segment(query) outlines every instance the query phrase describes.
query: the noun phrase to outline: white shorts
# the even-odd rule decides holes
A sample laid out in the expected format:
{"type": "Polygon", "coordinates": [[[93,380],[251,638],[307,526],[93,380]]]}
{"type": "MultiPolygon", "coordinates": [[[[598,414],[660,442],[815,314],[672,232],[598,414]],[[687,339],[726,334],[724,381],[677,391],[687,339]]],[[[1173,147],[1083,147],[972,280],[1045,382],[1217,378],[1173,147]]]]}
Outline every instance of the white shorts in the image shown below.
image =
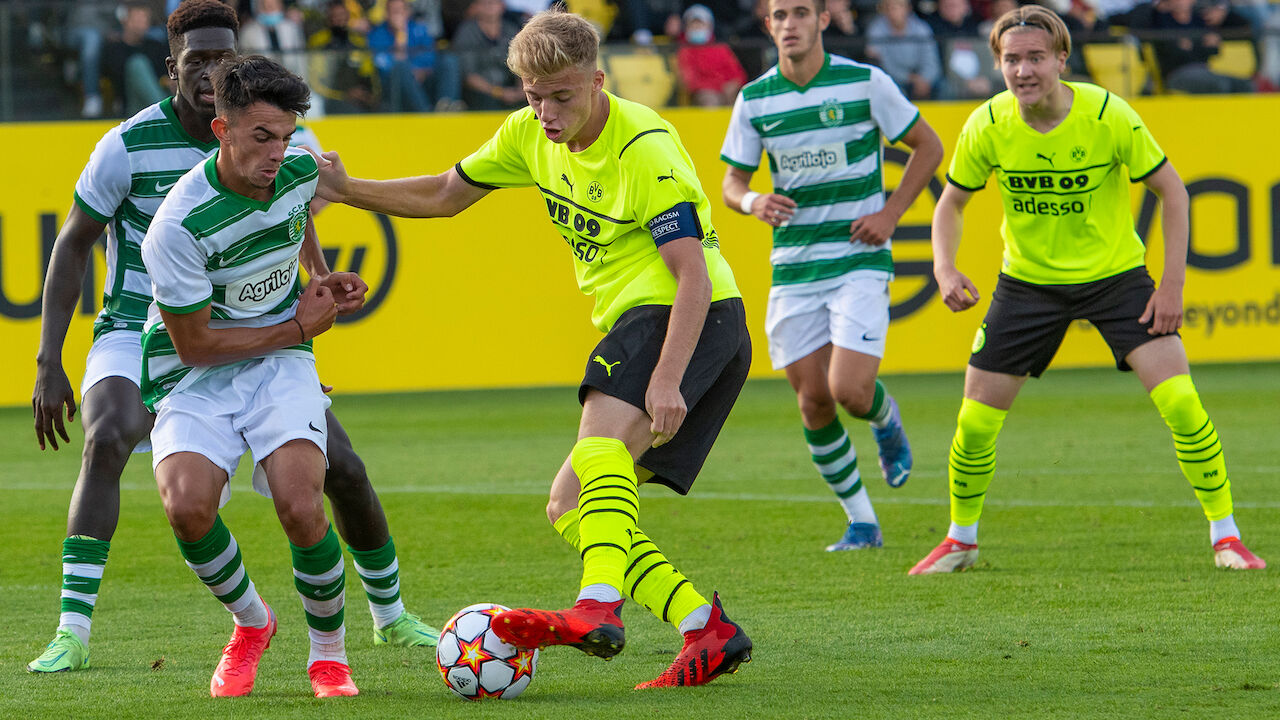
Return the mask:
{"type": "MultiPolygon", "coordinates": [[[[99,382],[110,377],[123,377],[140,388],[142,359],[141,342],[141,333],[128,330],[113,330],[98,336],[92,344],[86,359],[86,366],[80,390],[81,402],[90,389],[99,382]]],[[[150,439],[144,439],[134,448],[133,453],[151,452],[150,439]]]]}
{"type": "Polygon", "coordinates": [[[883,275],[854,274],[836,288],[816,293],[785,295],[770,295],[766,316],[766,330],[773,369],[781,369],[811,354],[828,344],[882,358],[889,324],[889,278],[883,275]]]}
{"type": "MultiPolygon", "coordinates": [[[[168,395],[157,403],[157,418],[152,432],[153,468],[169,455],[179,452],[195,452],[205,457],[232,477],[245,450],[251,451],[255,467],[252,484],[255,490],[266,497],[271,497],[267,479],[260,466],[261,461],[289,441],[303,439],[313,441],[325,454],[327,446],[327,423],[325,413],[331,402],[322,391],[313,358],[271,356],[207,372],[191,385],[168,395]]],[[[219,508],[230,498],[230,482],[223,488],[219,508]]]]}

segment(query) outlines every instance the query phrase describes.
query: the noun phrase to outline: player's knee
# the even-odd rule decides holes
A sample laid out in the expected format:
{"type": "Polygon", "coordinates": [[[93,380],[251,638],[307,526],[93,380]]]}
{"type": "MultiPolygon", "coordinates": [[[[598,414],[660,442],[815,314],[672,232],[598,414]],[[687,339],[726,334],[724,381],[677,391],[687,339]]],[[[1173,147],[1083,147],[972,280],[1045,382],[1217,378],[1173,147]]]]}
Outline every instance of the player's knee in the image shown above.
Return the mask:
{"type": "Polygon", "coordinates": [[[98,422],[86,429],[84,449],[84,454],[92,463],[99,460],[124,463],[140,441],[144,440],[149,428],[142,424],[125,420],[106,422],[98,422]]]}
{"type": "Polygon", "coordinates": [[[832,394],[836,402],[850,414],[856,417],[862,417],[868,414],[874,401],[875,393],[874,383],[868,386],[856,384],[847,384],[837,383],[832,385],[832,394]]]}
{"type": "Polygon", "coordinates": [[[829,393],[807,392],[797,392],[797,400],[801,414],[807,425],[814,426],[827,424],[835,417],[836,409],[834,398],[829,393]]]}
{"type": "Polygon", "coordinates": [[[549,500],[546,509],[546,514],[550,523],[554,525],[564,514],[577,507],[577,501],[575,497],[571,501],[565,498],[559,498],[553,495],[549,500]]]}
{"type": "Polygon", "coordinates": [[[191,543],[205,536],[213,526],[217,513],[217,506],[210,506],[183,495],[174,493],[162,494],[163,505],[171,527],[177,537],[191,543]]]}
{"type": "Polygon", "coordinates": [[[324,492],[332,498],[364,492],[370,484],[365,465],[360,457],[350,448],[340,449],[331,447],[328,454],[328,468],[325,475],[324,492]]]}
{"type": "Polygon", "coordinates": [[[277,502],[276,507],[277,515],[287,537],[296,545],[308,546],[315,543],[315,538],[323,534],[323,529],[328,523],[323,511],[323,505],[311,497],[292,497],[283,502],[277,502]]]}

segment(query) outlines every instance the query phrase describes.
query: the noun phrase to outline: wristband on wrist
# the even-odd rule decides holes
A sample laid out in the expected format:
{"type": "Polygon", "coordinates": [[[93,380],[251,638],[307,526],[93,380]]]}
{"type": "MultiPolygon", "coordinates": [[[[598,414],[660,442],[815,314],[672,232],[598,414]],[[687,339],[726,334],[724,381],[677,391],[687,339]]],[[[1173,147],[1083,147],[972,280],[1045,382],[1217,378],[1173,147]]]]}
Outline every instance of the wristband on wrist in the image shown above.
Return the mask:
{"type": "Polygon", "coordinates": [[[762,194],[754,191],[749,191],[744,194],[740,202],[740,208],[744,214],[751,215],[752,213],[752,206],[756,198],[757,198],[762,194]]]}
{"type": "Polygon", "coordinates": [[[306,335],[302,325],[296,317],[291,318],[297,325],[299,329],[300,335],[300,344],[306,342],[306,335]]]}

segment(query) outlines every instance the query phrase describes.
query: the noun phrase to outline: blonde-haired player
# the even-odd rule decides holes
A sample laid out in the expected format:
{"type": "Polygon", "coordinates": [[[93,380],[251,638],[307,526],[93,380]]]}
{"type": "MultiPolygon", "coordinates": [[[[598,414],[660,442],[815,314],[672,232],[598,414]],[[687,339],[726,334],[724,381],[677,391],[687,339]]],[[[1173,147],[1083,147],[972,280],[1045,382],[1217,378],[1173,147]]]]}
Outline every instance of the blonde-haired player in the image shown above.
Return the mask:
{"type": "Polygon", "coordinates": [[[581,16],[554,10],[536,14],[510,44],[507,64],[522,80],[529,107],[512,113],[484,146],[440,175],[377,182],[347,178],[335,153],[324,154],[332,164],[321,169],[321,197],[407,218],[456,215],[496,188],[536,186],[546,203],[551,221],[570,249],[580,290],[595,297],[594,324],[607,335],[587,356],[579,396],[583,409],[577,442],[553,481],[546,514],[559,534],[581,553],[584,569],[577,604],[564,611],[520,609],[499,614],[493,623],[501,639],[523,648],[566,644],[607,659],[623,649],[625,635],[620,613],[625,593],[683,633],[685,645],[669,669],[640,688],[704,684],[750,659],[751,641],[724,613],[717,596],[708,603],[638,527],[638,482],[652,481],[687,493],[746,379],[751,349],[741,298],[729,266],[721,256],[707,198],[673,127],[652,110],[603,91],[604,73],[597,69],[598,35],[581,16]]]}
{"type": "Polygon", "coordinates": [[[1003,202],[1004,264],[988,311],[974,341],[957,428],[949,456],[951,523],[946,539],[909,571],[913,574],[949,572],[971,566],[977,558],[977,528],[985,494],[995,470],[995,441],[1008,411],[1028,375],[1038,377],[1050,363],[1070,323],[1083,317],[1096,326],[1112,351],[1119,370],[1134,370],[1172,433],[1176,458],[1210,522],[1210,538],[1217,566],[1242,569],[1266,566],[1242,544],[1234,519],[1230,487],[1221,444],[1190,377],[1188,361],[1179,336],[1189,226],[1188,197],[1182,181],[1137,113],[1122,99],[1095,85],[1061,81],[1071,48],[1066,26],[1053,12],[1033,4],[1007,12],[993,25],[989,41],[1008,88],[975,110],[962,130],[933,222],[934,269],[942,299],[953,312],[968,309],[978,301],[978,289],[956,266],[963,208],[994,172],[1003,202]],[[1145,247],[1134,229],[1128,190],[1131,182],[1142,182],[1162,200],[1163,272],[1158,288],[1145,268],[1145,247]]]}

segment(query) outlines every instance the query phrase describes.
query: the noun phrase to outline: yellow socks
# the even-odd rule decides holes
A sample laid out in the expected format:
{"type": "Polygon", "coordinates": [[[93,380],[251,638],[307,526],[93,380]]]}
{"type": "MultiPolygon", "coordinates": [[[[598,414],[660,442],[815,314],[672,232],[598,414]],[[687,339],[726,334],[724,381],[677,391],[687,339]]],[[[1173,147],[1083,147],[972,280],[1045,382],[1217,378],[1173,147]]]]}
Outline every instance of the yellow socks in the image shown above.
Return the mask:
{"type": "Polygon", "coordinates": [[[589,437],[577,441],[570,456],[571,464],[581,483],[578,506],[579,537],[583,566],[582,587],[595,584],[605,584],[621,590],[638,515],[638,494],[633,461],[623,442],[613,438],[589,437]]]}
{"type": "Polygon", "coordinates": [[[968,526],[977,522],[981,514],[986,491],[994,474],[996,440],[1008,411],[998,409],[964,397],[957,421],[957,428],[949,454],[949,479],[951,499],[951,520],[955,525],[968,526]]]}
{"type": "Polygon", "coordinates": [[[1173,435],[1176,458],[1184,475],[1190,483],[1209,520],[1216,521],[1229,517],[1234,512],[1223,452],[1214,427],[1203,407],[1190,375],[1182,374],[1167,379],[1152,390],[1150,396],[1173,435]]]}

